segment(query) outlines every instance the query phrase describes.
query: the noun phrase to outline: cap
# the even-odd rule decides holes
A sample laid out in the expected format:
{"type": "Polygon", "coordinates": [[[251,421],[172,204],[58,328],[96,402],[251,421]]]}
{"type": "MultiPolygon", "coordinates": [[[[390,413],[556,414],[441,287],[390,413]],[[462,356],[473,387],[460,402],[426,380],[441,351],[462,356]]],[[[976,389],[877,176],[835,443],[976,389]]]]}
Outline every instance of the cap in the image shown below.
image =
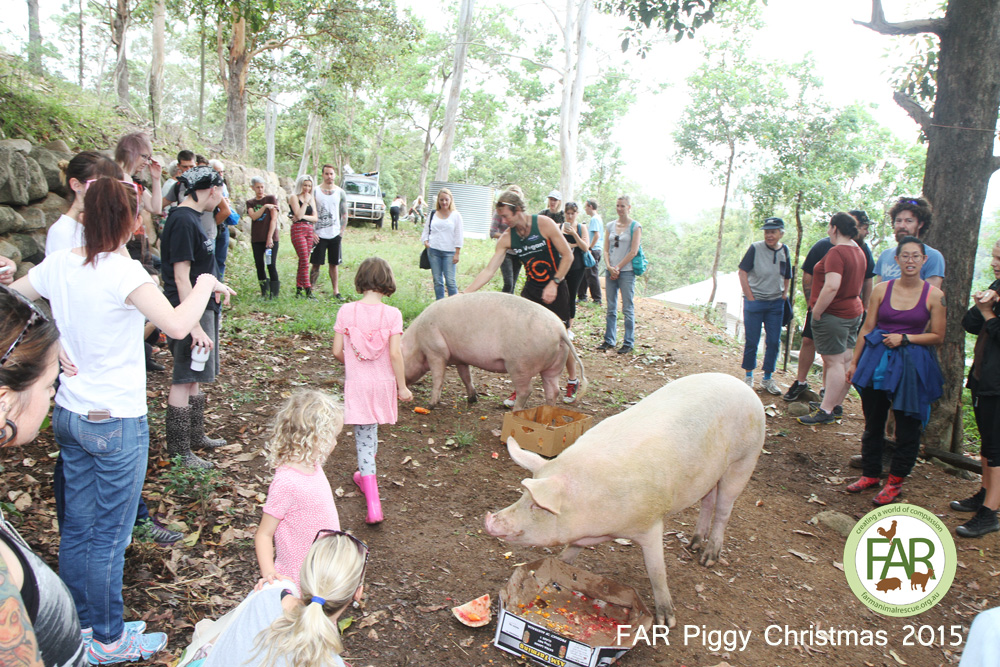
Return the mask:
{"type": "Polygon", "coordinates": [[[562,196],[560,192],[556,189],[554,189],[548,194],[548,198],[555,199],[560,201],[562,200],[562,196]]]}
{"type": "Polygon", "coordinates": [[[784,222],[781,218],[773,217],[765,219],[765,220],[762,226],[762,230],[784,230],[784,222]]]}
{"type": "Polygon", "coordinates": [[[223,177],[211,167],[207,166],[198,166],[190,169],[180,175],[177,179],[185,188],[189,192],[208,189],[213,186],[222,186],[224,183],[223,177]]]}

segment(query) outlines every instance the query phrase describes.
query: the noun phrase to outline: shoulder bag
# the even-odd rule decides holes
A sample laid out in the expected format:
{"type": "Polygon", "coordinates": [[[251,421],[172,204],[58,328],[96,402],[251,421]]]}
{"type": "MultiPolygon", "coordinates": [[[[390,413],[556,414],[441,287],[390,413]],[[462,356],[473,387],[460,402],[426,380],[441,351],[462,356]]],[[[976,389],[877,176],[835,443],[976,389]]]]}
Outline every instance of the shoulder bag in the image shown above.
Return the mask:
{"type": "MultiPolygon", "coordinates": [[[[419,269],[430,270],[431,268],[428,252],[429,248],[425,246],[422,251],[419,258],[419,269]]],[[[430,237],[431,227],[432,222],[435,211],[431,211],[429,220],[428,221],[428,242],[430,237]]]]}
{"type": "MultiPolygon", "coordinates": [[[[632,261],[633,272],[636,277],[643,275],[648,267],[648,261],[643,251],[641,243],[640,243],[638,251],[632,261]]],[[[630,238],[634,231],[636,222],[633,220],[630,228],[630,238]]]]}

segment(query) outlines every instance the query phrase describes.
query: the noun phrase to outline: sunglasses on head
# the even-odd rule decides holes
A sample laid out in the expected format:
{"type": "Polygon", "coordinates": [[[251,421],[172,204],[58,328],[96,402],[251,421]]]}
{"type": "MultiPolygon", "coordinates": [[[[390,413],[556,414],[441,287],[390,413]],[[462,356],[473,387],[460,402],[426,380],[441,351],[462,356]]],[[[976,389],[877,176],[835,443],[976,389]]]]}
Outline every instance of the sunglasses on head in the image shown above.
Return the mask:
{"type": "Polygon", "coordinates": [[[31,313],[20,333],[15,339],[0,359],[0,368],[4,365],[22,341],[30,328],[39,321],[47,322],[48,318],[30,301],[16,291],[3,286],[3,289],[13,296],[23,304],[29,307],[31,313]]]}
{"type": "Polygon", "coordinates": [[[920,202],[915,199],[911,198],[901,197],[903,198],[898,199],[897,203],[902,204],[907,204],[917,206],[921,206],[920,202]]]}
{"type": "Polygon", "coordinates": [[[350,539],[358,547],[363,551],[365,559],[360,580],[363,581],[367,566],[369,554],[369,549],[365,542],[347,532],[339,530],[322,529],[317,532],[313,542],[314,543],[323,538],[339,536],[344,536],[350,539]]]}
{"type": "MultiPolygon", "coordinates": [[[[137,205],[141,208],[140,195],[139,186],[135,182],[115,179],[120,183],[134,190],[136,194],[137,205]]],[[[84,183],[84,192],[94,183],[99,179],[94,178],[89,180],[84,183]]]]}

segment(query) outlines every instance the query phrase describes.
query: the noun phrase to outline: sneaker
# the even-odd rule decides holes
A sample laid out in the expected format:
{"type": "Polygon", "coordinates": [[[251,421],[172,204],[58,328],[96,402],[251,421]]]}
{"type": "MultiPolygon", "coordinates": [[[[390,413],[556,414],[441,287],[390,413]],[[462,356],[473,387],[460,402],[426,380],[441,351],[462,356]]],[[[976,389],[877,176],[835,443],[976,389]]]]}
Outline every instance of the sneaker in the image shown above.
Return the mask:
{"type": "Polygon", "coordinates": [[[511,408],[515,405],[517,397],[515,390],[503,403],[505,407],[511,408]]]}
{"type": "Polygon", "coordinates": [[[173,544],[181,539],[185,535],[181,532],[173,531],[161,525],[156,521],[150,518],[150,524],[149,533],[155,543],[164,546],[173,544]]]}
{"type": "Polygon", "coordinates": [[[596,349],[599,351],[605,351],[610,349],[614,349],[615,346],[606,342],[602,342],[596,349]]]}
{"type": "MultiPolygon", "coordinates": [[[[146,627],[146,622],[139,620],[141,621],[124,622],[124,632],[129,633],[141,633],[145,631],[146,627]]],[[[86,644],[92,640],[93,632],[92,628],[83,628],[81,631],[81,635],[84,642],[86,644]]]]}
{"type": "Polygon", "coordinates": [[[977,512],[982,506],[987,491],[982,487],[972,496],[963,500],[951,501],[950,508],[955,511],[964,512],[977,512]]]}
{"type": "Polygon", "coordinates": [[[877,506],[882,506],[891,503],[897,499],[901,492],[901,488],[904,478],[890,474],[887,483],[883,486],[881,491],[872,499],[872,503],[877,506]]]}
{"type": "Polygon", "coordinates": [[[746,385],[752,389],[754,389],[753,375],[745,375],[744,380],[743,380],[746,385]]]}
{"type": "Polygon", "coordinates": [[[771,394],[776,395],[781,395],[782,393],[780,389],[773,378],[765,378],[761,384],[762,388],[771,394]]]}
{"type": "Polygon", "coordinates": [[[809,415],[796,418],[798,422],[805,425],[828,424],[837,422],[837,417],[831,413],[827,413],[821,409],[817,409],[809,415]]]}
{"type": "MultiPolygon", "coordinates": [[[[843,405],[838,405],[833,408],[832,414],[837,417],[842,417],[843,413],[843,405]]],[[[809,406],[811,410],[818,410],[821,406],[821,402],[810,401],[809,406]]]]}
{"type": "Polygon", "coordinates": [[[982,505],[973,517],[964,524],[957,527],[955,532],[959,536],[968,538],[979,537],[992,532],[1000,531],[1000,521],[997,516],[997,512],[982,505]]]}
{"type": "Polygon", "coordinates": [[[879,478],[861,476],[858,480],[846,487],[846,492],[854,494],[862,491],[879,485],[880,481],[879,478]]]}
{"type": "Polygon", "coordinates": [[[807,382],[799,382],[795,380],[783,397],[784,400],[791,402],[796,400],[800,397],[802,393],[809,389],[809,386],[807,382]]]}
{"type": "Polygon", "coordinates": [[[618,349],[617,353],[621,355],[630,353],[633,351],[633,347],[630,345],[625,344],[620,348],[618,349]]]}
{"type": "Polygon", "coordinates": [[[579,381],[568,381],[566,388],[566,394],[563,400],[566,404],[575,402],[577,393],[579,386],[579,381]]]}
{"type": "Polygon", "coordinates": [[[126,630],[118,641],[107,646],[95,640],[91,641],[87,650],[88,664],[97,665],[147,660],[166,646],[168,637],[163,633],[150,633],[146,634],[130,632],[126,630]]]}

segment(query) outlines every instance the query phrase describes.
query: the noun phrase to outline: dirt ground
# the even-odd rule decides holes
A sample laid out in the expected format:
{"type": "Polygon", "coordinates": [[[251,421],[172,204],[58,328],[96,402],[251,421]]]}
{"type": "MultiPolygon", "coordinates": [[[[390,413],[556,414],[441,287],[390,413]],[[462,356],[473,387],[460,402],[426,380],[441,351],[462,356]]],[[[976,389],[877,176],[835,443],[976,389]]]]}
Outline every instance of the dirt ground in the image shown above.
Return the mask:
{"type": "MultiPolygon", "coordinates": [[[[862,421],[859,401],[848,401],[840,424],[809,428],[794,421],[781,398],[759,392],[765,405],[775,404],[777,415],[769,416],[765,451],[729,522],[722,562],[711,568],[701,567],[685,546],[696,521],[697,507],[668,518],[664,540],[668,576],[679,625],[700,626],[704,632],[685,643],[678,627],[667,646],[638,644],[621,662],[635,666],[798,665],[934,665],[958,663],[959,647],[907,645],[907,626],[962,626],[963,637],[977,611],[998,605],[1000,534],[957,543],[960,565],[952,588],[941,603],[917,617],[898,619],[872,613],[854,597],[840,568],[845,540],[831,529],[809,522],[821,510],[837,510],[859,519],[872,508],[869,493],[851,496],[843,491],[856,472],[847,467],[848,456],[858,452],[862,421]],[[794,636],[821,628],[887,631],[888,646],[811,646],[781,634],[776,647],[764,640],[769,625],[787,626],[794,636]],[[745,650],[702,644],[707,632],[753,631],[745,650]]],[[[365,599],[346,635],[347,659],[355,666],[451,665],[464,666],[525,664],[491,645],[497,623],[473,630],[457,623],[449,607],[488,593],[495,597],[516,566],[550,554],[550,550],[509,546],[483,532],[483,516],[517,500],[526,471],[513,464],[498,437],[511,385],[505,376],[475,371],[481,401],[468,408],[458,375],[449,370],[443,406],[424,416],[411,410],[426,403],[430,390],[429,376],[414,387],[415,403],[401,406],[399,424],[380,429],[379,475],[386,521],[376,528],[364,524],[364,502],[349,479],[357,464],[349,426],[325,467],[335,492],[342,525],[367,542],[371,550],[365,599]]],[[[221,381],[209,389],[211,433],[228,438],[228,450],[211,455],[222,471],[222,487],[199,503],[197,494],[163,493],[166,480],[162,426],[167,375],[149,374],[152,443],[146,495],[152,510],[192,532],[187,542],[168,548],[138,543],[129,548],[125,577],[127,613],[170,635],[170,649],[178,656],[198,618],[220,615],[240,602],[257,577],[252,539],[271,474],[260,455],[268,421],[283,397],[300,385],[340,390],[343,368],[331,357],[328,338],[297,336],[264,341],[253,331],[228,331],[221,381]]],[[[596,352],[600,333],[582,326],[576,339],[591,386],[576,408],[598,420],[618,412],[674,378],[713,370],[739,375],[741,350],[700,319],[645,299],[637,304],[637,354],[625,356],[596,352]]],[[[54,566],[58,543],[50,486],[55,447],[48,435],[22,451],[7,453],[4,472],[8,498],[22,513],[13,519],[29,542],[54,566]]],[[[948,509],[949,500],[968,496],[978,484],[945,473],[940,467],[920,461],[904,488],[903,500],[932,510],[952,528],[966,519],[948,509]]],[[[574,564],[633,587],[652,608],[652,594],[639,547],[611,542],[584,550],[574,564]]],[[[787,387],[793,375],[778,372],[778,382],[787,387]]],[[[161,653],[155,664],[168,664],[173,656],[161,653]]],[[[529,405],[540,402],[539,384],[529,405]]]]}

